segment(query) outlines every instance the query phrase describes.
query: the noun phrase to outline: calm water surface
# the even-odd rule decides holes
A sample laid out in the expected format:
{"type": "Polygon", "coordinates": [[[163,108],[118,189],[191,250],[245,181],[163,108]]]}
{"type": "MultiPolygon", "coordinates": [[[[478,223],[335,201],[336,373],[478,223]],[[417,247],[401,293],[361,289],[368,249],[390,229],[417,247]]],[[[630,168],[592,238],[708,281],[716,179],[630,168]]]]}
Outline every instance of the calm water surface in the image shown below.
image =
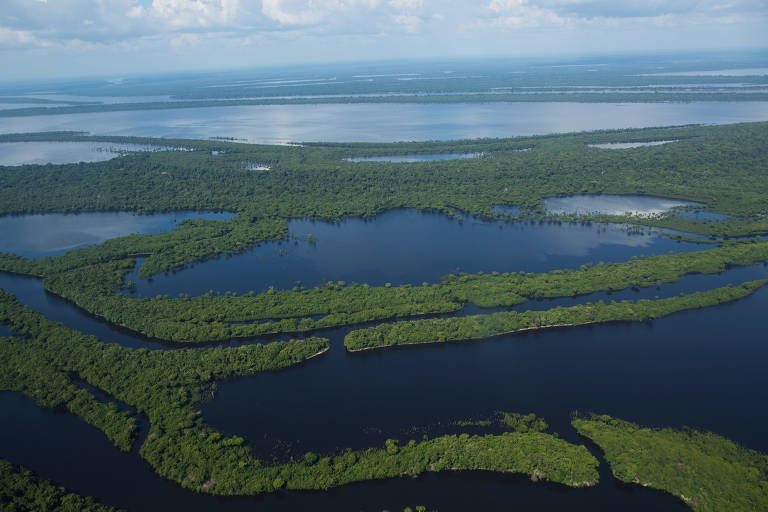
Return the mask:
{"type": "Polygon", "coordinates": [[[662,145],[670,143],[676,140],[665,140],[663,141],[642,142],[620,143],[607,143],[589,144],[588,146],[601,149],[627,149],[641,147],[662,145]]]}
{"type": "Polygon", "coordinates": [[[108,239],[135,233],[144,234],[153,234],[170,231],[180,222],[187,219],[195,219],[220,220],[232,218],[233,213],[198,212],[192,211],[151,214],[144,215],[127,212],[109,212],[66,214],[37,214],[6,216],[0,217],[0,252],[11,252],[30,258],[58,255],[72,249],[102,242],[108,239]]]}
{"type": "Polygon", "coordinates": [[[58,130],[88,131],[100,135],[126,135],[180,138],[234,137],[260,143],[283,143],[293,141],[354,141],[383,142],[413,140],[442,140],[487,137],[504,137],[588,130],[676,125],[696,123],[715,124],[768,120],[768,102],[618,103],[537,103],[412,104],[342,104],[243,106],[141,111],[109,112],[104,113],[0,118],[0,133],[36,132],[58,130]]]}
{"type": "MultiPolygon", "coordinates": [[[[705,310],[686,312],[645,324],[618,324],[502,337],[471,343],[422,346],[355,354],[343,351],[344,328],[326,332],[333,350],[296,368],[220,383],[216,399],[202,405],[203,417],[216,429],[245,436],[258,454],[282,456],[309,450],[323,452],[342,447],[379,446],[387,436],[404,440],[454,431],[450,420],[487,416],[498,410],[537,412],[567,441],[581,442],[568,424],[572,410],[603,412],[652,425],[689,425],[711,430],[767,452],[768,411],[762,406],[768,398],[768,350],[763,341],[762,315],[768,303],[768,290],[764,289],[743,301],[705,310]]],[[[307,276],[308,284],[325,278],[377,282],[431,281],[461,265],[466,270],[546,270],[593,261],[626,260],[632,255],[702,248],[648,235],[630,235],[619,229],[577,225],[486,224],[467,220],[462,224],[442,216],[405,210],[390,212],[367,222],[355,218],[338,224],[292,220],[291,231],[299,237],[312,232],[318,244],[268,244],[240,256],[210,261],[139,286],[153,285],[167,293],[175,286],[193,294],[197,288],[223,290],[238,277],[247,289],[291,284],[294,275],[307,276]],[[281,248],[292,249],[285,257],[276,255],[281,248]]],[[[476,475],[439,475],[348,486],[328,493],[288,493],[260,498],[229,500],[195,495],[155,476],[136,454],[120,454],[101,433],[72,416],[41,409],[16,393],[0,393],[0,406],[13,421],[0,422],[0,454],[70,488],[132,510],[166,510],[170,507],[197,510],[377,510],[423,504],[445,511],[474,509],[506,510],[513,505],[524,510],[685,510],[676,498],[646,489],[614,485],[603,464],[600,486],[582,491],[531,483],[523,478],[476,475]]],[[[44,294],[39,280],[0,273],[0,286],[17,294],[22,302],[78,329],[131,346],[161,348],[94,320],[63,300],[44,294]]],[[[664,296],[768,276],[766,266],[755,266],[711,276],[696,276],[656,289],[587,296],[578,300],[664,296]]],[[[564,304],[572,299],[522,305],[541,308],[564,304]]]]}
{"type": "Polygon", "coordinates": [[[57,164],[83,162],[92,162],[109,160],[129,151],[157,151],[165,148],[149,145],[88,142],[5,142],[0,144],[0,165],[14,166],[28,164],[57,164]]]}
{"type": "Polygon", "coordinates": [[[312,287],[330,280],[383,285],[388,282],[394,285],[432,283],[457,270],[466,272],[517,271],[538,272],[561,268],[575,268],[586,262],[627,260],[634,255],[663,253],[684,250],[699,250],[700,246],[680,244],[667,238],[629,233],[617,225],[604,227],[569,224],[507,224],[480,222],[468,217],[462,224],[439,214],[425,214],[412,210],[389,211],[371,220],[355,218],[336,223],[305,220],[289,221],[290,232],[299,239],[289,243],[267,243],[241,254],[223,257],[194,265],[194,269],[155,276],[150,280],[139,279],[136,271],[125,278],[136,283],[136,293],[145,296],[189,294],[200,295],[212,290],[243,292],[264,290],[271,286],[280,289],[292,288],[299,281],[304,287],[312,287]],[[317,240],[314,244],[304,241],[310,233],[317,240]]]}
{"type": "Polygon", "coordinates": [[[681,206],[703,206],[699,203],[680,200],[648,196],[628,195],[579,195],[575,196],[546,198],[543,205],[547,211],[557,214],[589,214],[593,213],[611,215],[650,215],[662,213],[681,206]]]}

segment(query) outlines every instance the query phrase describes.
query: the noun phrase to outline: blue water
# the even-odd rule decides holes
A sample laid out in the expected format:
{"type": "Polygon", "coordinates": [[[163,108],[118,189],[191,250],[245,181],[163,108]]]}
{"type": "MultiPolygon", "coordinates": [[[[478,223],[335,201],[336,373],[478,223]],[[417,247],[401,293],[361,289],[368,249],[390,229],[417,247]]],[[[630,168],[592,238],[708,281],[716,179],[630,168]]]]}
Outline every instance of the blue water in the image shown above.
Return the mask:
{"type": "Polygon", "coordinates": [[[659,214],[680,206],[701,206],[701,203],[649,196],[631,195],[601,195],[590,194],[565,197],[556,197],[544,199],[544,207],[548,212],[558,214],[590,214],[623,215],[627,214],[643,216],[659,214]]]}
{"type": "Polygon", "coordinates": [[[71,490],[100,498],[102,502],[131,511],[156,511],[179,510],[207,512],[214,510],[237,511],[269,511],[344,510],[378,512],[384,509],[399,511],[407,506],[424,505],[444,512],[473,510],[480,506],[487,510],[506,510],[511,502],[521,509],[546,511],[575,510],[618,510],[634,512],[653,510],[677,512],[683,510],[676,498],[652,490],[614,484],[605,470],[601,474],[602,485],[592,489],[572,489],[540,483],[534,485],[529,479],[509,475],[477,474],[443,474],[350,485],[322,493],[281,492],[277,494],[251,498],[226,498],[193,493],[154,475],[136,453],[126,454],[120,452],[98,431],[71,415],[39,408],[30,400],[16,393],[0,392],[0,407],[13,421],[0,421],[0,452],[3,458],[22,464],[71,490]]]}
{"type": "Polygon", "coordinates": [[[7,118],[0,118],[0,133],[35,132],[61,130],[84,131],[99,135],[127,135],[178,138],[206,138],[214,136],[232,137],[259,143],[283,143],[295,141],[382,142],[417,140],[443,140],[488,137],[503,137],[589,130],[650,127],[689,124],[719,124],[768,120],[768,102],[600,103],[530,103],[410,104],[339,104],[244,106],[113,112],[7,118]]]}
{"type": "Polygon", "coordinates": [[[58,164],[82,162],[92,162],[109,160],[127,152],[136,151],[155,151],[171,149],[157,146],[101,142],[2,142],[0,146],[0,165],[13,166],[28,164],[58,164]]]}
{"type": "Polygon", "coordinates": [[[108,239],[135,233],[146,234],[154,234],[173,230],[178,222],[188,219],[222,220],[231,218],[236,214],[223,212],[187,212],[152,213],[144,215],[127,212],[107,212],[68,214],[36,214],[4,216],[0,217],[0,252],[11,252],[30,258],[59,255],[72,249],[102,242],[108,239]]]}
{"type": "Polygon", "coordinates": [[[246,252],[193,265],[194,269],[154,276],[150,280],[138,278],[136,270],[125,278],[136,283],[136,294],[143,296],[190,294],[201,295],[211,290],[244,293],[270,288],[289,289],[299,283],[307,288],[330,280],[381,285],[436,283],[445,275],[459,271],[470,272],[513,271],[542,272],[560,268],[576,268],[587,262],[627,260],[634,255],[646,255],[685,250],[699,250],[700,246],[678,243],[667,238],[629,233],[622,227],[573,224],[522,223],[508,224],[484,222],[467,217],[462,224],[439,214],[421,213],[414,210],[395,210],[368,220],[353,218],[338,223],[304,220],[289,221],[290,232],[298,239],[291,242],[267,243],[246,252]],[[308,233],[317,241],[305,242],[308,233]]]}
{"type": "MultiPolygon", "coordinates": [[[[350,328],[322,331],[333,347],[326,354],[289,370],[219,383],[216,399],[201,405],[204,419],[216,429],[245,436],[256,453],[280,456],[307,451],[326,452],[345,447],[379,446],[388,436],[404,440],[460,430],[450,425],[451,420],[489,416],[496,410],[534,412],[548,420],[552,430],[571,442],[582,442],[568,424],[573,410],[607,413],[646,424],[710,429],[755,449],[767,451],[768,411],[762,406],[768,399],[768,355],[762,319],[768,300],[768,288],[746,299],[714,308],[680,313],[651,323],[606,325],[500,337],[478,342],[415,346],[350,355],[343,348],[343,336],[350,328]]],[[[327,279],[381,283],[433,281],[460,265],[465,271],[515,270],[542,271],[600,261],[627,260],[633,255],[702,248],[650,235],[630,235],[616,226],[603,227],[574,224],[514,224],[480,223],[468,218],[462,224],[442,216],[401,209],[367,221],[354,218],[338,224],[291,220],[291,231],[300,238],[312,232],[318,243],[267,244],[242,255],[211,261],[139,285],[139,293],[239,289],[292,285],[293,276],[305,276],[307,286],[327,279]],[[280,248],[293,251],[278,257],[280,248]]],[[[597,488],[577,490],[531,482],[525,478],[482,474],[437,475],[347,486],[327,493],[291,493],[237,500],[195,495],[155,476],[135,451],[122,455],[101,433],[72,416],[41,409],[16,393],[0,393],[0,406],[13,421],[0,422],[0,455],[24,464],[60,484],[130,510],[210,509],[255,510],[401,510],[404,506],[422,504],[444,511],[505,510],[512,504],[521,509],[554,510],[684,510],[676,498],[653,490],[614,485],[604,463],[597,488]]],[[[130,347],[168,348],[120,331],[89,316],[67,302],[44,293],[40,280],[0,273],[0,287],[15,293],[22,302],[72,327],[130,347]]],[[[768,276],[768,267],[756,265],[716,275],[690,276],[677,283],[642,289],[523,304],[516,309],[538,309],[586,301],[661,297],[768,276]]]]}
{"type": "Polygon", "coordinates": [[[676,210],[674,213],[675,216],[687,219],[700,220],[709,220],[716,221],[725,220],[729,215],[714,212],[710,212],[698,210],[676,210]]]}

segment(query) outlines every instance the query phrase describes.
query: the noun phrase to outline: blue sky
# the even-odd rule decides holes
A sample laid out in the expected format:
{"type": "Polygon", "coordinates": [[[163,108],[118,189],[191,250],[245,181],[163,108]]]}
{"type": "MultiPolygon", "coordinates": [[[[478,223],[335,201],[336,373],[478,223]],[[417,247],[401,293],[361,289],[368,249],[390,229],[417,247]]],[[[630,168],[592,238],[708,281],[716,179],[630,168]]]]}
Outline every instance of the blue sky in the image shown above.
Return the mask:
{"type": "Polygon", "coordinates": [[[599,52],[651,51],[659,49],[748,48],[768,47],[768,0],[466,0],[0,0],[0,65],[5,79],[234,68],[354,60],[376,60],[407,57],[455,57],[491,55],[530,56],[541,54],[585,54],[599,52]]]}

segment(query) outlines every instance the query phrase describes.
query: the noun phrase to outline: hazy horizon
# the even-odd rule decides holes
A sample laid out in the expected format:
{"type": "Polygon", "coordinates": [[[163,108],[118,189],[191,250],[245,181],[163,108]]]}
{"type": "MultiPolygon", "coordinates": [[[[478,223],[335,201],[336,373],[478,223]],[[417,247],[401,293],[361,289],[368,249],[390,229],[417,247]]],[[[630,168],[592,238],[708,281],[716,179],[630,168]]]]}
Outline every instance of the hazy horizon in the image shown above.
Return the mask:
{"type": "Polygon", "coordinates": [[[610,2],[603,0],[490,0],[466,2],[437,2],[429,0],[263,0],[259,2],[229,0],[5,0],[0,19],[0,63],[4,70],[3,82],[143,74],[229,71],[293,65],[304,66],[415,59],[512,58],[572,58],[607,54],[735,50],[752,51],[768,48],[768,5],[763,0],[657,2],[649,1],[610,2]]]}

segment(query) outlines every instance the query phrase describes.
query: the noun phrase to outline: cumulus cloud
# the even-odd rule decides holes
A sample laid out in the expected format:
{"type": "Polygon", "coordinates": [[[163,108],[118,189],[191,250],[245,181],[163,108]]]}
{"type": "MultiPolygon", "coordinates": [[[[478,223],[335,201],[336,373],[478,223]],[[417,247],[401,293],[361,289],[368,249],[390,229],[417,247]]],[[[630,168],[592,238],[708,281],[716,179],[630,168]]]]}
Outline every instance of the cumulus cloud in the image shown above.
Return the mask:
{"type": "Polygon", "coordinates": [[[310,33],[332,33],[337,34],[370,32],[372,35],[398,27],[411,32],[429,18],[426,13],[435,14],[440,11],[440,4],[436,2],[427,7],[424,0],[131,0],[59,0],[55,2],[22,0],[3,0],[3,8],[0,14],[0,28],[4,31],[0,44],[0,48],[29,44],[62,44],[69,39],[105,44],[150,36],[167,35],[169,41],[178,41],[178,35],[186,33],[239,33],[244,37],[253,37],[253,34],[305,29],[310,33]]]}
{"type": "MultiPolygon", "coordinates": [[[[268,37],[277,42],[286,36],[298,40],[315,38],[354,37],[371,41],[379,37],[433,37],[436,45],[465,28],[464,34],[491,38],[493,33],[554,28],[576,29],[580,27],[617,26],[628,23],[652,26],[711,24],[756,24],[768,22],[766,0],[400,0],[28,0],[0,0],[0,50],[83,47],[89,45],[105,47],[138,45],[142,41],[150,41],[151,45],[177,51],[188,47],[194,42],[212,41],[217,38],[237,40],[239,44],[263,44],[268,37]]],[[[316,38],[314,43],[307,43],[312,51],[318,51],[316,38]]]]}

